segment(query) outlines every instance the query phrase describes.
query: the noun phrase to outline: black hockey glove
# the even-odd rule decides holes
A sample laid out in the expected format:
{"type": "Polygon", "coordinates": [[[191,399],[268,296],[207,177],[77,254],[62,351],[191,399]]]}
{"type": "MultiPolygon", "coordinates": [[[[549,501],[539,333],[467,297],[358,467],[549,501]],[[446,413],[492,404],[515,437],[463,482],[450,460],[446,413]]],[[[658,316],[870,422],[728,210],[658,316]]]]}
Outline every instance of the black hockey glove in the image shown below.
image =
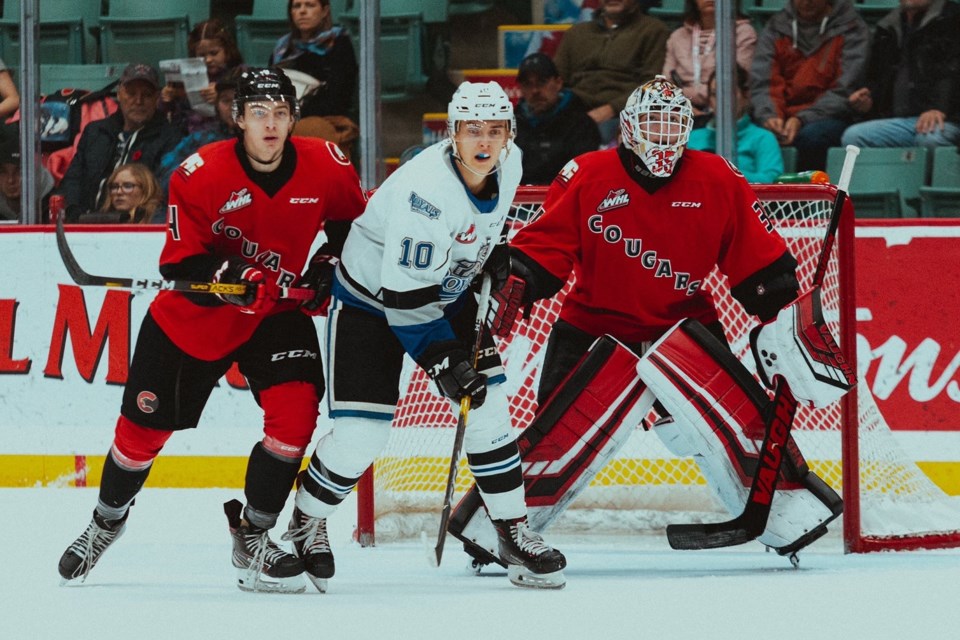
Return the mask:
{"type": "Polygon", "coordinates": [[[421,358],[421,365],[436,384],[442,395],[458,402],[466,396],[471,396],[471,408],[479,408],[485,402],[487,376],[476,371],[470,362],[468,353],[463,349],[459,342],[451,341],[435,344],[436,348],[428,348],[427,352],[433,353],[421,358]]]}
{"type": "Polygon", "coordinates": [[[324,244],[317,251],[311,259],[308,269],[301,278],[299,287],[314,289],[317,293],[309,300],[303,301],[298,308],[309,316],[323,316],[327,315],[336,266],[339,262],[339,258],[328,253],[329,249],[328,245],[324,244]]]}
{"type": "MultiPolygon", "coordinates": [[[[507,244],[496,244],[484,264],[482,272],[490,275],[491,279],[491,292],[495,293],[501,290],[506,283],[511,273],[511,260],[509,250],[507,244]]],[[[481,278],[479,277],[474,280],[479,285],[481,278]]]]}
{"type": "Polygon", "coordinates": [[[280,291],[275,283],[267,279],[259,269],[236,256],[229,256],[216,269],[211,279],[213,283],[232,284],[242,284],[248,286],[244,294],[217,294],[218,298],[227,303],[239,307],[242,312],[254,314],[265,314],[273,308],[280,296],[280,291]]]}

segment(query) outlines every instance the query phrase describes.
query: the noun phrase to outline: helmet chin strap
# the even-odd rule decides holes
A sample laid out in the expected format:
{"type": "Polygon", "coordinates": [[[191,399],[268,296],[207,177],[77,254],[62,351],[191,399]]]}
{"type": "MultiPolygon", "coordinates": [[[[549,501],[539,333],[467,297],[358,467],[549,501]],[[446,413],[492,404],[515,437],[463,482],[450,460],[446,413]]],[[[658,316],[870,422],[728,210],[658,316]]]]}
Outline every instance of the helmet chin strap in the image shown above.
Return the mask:
{"type": "MultiPolygon", "coordinates": [[[[475,175],[481,177],[486,177],[498,173],[500,169],[499,163],[491,170],[485,173],[476,170],[469,166],[460,155],[459,149],[454,139],[453,142],[453,156],[460,165],[475,175]]],[[[483,154],[476,154],[479,156],[487,156],[481,159],[488,159],[491,154],[483,154]]]]}

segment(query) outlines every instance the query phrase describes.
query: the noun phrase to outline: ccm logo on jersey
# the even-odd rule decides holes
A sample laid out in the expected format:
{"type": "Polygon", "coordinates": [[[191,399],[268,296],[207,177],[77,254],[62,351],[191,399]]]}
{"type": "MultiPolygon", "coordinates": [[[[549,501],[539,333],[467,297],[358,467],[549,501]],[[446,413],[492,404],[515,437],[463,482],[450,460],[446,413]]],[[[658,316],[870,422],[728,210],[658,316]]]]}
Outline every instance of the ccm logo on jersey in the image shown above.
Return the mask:
{"type": "Polygon", "coordinates": [[[291,205],[292,204],[314,204],[319,203],[319,198],[313,197],[300,197],[302,198],[291,197],[289,201],[291,205]]]}
{"type": "Polygon", "coordinates": [[[671,207],[676,208],[700,208],[703,204],[700,202],[676,201],[671,203],[671,207]]]}
{"type": "Polygon", "coordinates": [[[246,187],[237,192],[232,192],[230,197],[224,205],[220,208],[219,213],[229,213],[250,205],[252,204],[252,195],[246,187]]]}
{"type": "Polygon", "coordinates": [[[300,358],[317,359],[318,354],[309,350],[303,349],[299,349],[275,353],[271,355],[271,361],[276,361],[300,358]]]}

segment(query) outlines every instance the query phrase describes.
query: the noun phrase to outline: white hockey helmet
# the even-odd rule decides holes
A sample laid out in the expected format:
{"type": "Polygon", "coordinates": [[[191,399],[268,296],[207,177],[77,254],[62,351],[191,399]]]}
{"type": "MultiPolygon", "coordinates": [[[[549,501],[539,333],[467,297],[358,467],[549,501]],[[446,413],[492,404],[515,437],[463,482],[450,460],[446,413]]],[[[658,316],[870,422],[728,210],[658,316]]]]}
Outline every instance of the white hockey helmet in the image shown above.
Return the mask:
{"type": "Polygon", "coordinates": [[[679,88],[660,74],[633,91],[620,115],[620,126],[623,144],[637,155],[652,174],[659,177],[669,177],[685,150],[693,124],[693,114],[690,102],[679,88]]]}
{"type": "Polygon", "coordinates": [[[451,140],[455,136],[458,122],[469,121],[488,121],[507,120],[510,124],[510,140],[515,136],[516,127],[513,106],[505,92],[498,83],[492,81],[484,83],[463,82],[456,90],[448,106],[448,133],[451,140]]]}

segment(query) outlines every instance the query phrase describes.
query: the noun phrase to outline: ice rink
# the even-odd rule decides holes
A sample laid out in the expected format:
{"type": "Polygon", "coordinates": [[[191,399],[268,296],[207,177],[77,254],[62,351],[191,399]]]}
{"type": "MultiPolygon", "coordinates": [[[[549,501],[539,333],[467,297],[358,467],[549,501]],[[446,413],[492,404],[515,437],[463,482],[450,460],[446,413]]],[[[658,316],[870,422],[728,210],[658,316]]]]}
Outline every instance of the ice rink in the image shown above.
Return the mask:
{"type": "MultiPolygon", "coordinates": [[[[327,595],[310,589],[303,595],[248,594],[237,590],[222,502],[242,494],[236,490],[145,489],[136,500],[125,534],[105,555],[84,584],[60,586],[56,565],[62,552],[86,527],[96,500],[96,489],[0,489],[3,512],[13,517],[0,531],[4,559],[10,569],[0,588],[0,640],[299,639],[592,639],[632,638],[720,640],[761,638],[873,640],[955,638],[960,627],[960,550],[842,555],[839,536],[833,533],[802,553],[800,569],[755,543],[733,549],[697,552],[671,551],[662,537],[639,536],[596,539],[570,535],[548,536],[548,540],[568,555],[567,587],[557,592],[513,588],[503,572],[477,577],[467,573],[467,558],[457,541],[449,537],[442,567],[430,568],[420,542],[397,542],[364,549],[351,541],[355,510],[347,503],[329,523],[338,568],[327,595]]],[[[285,526],[273,530],[277,539],[285,526]]]]}

